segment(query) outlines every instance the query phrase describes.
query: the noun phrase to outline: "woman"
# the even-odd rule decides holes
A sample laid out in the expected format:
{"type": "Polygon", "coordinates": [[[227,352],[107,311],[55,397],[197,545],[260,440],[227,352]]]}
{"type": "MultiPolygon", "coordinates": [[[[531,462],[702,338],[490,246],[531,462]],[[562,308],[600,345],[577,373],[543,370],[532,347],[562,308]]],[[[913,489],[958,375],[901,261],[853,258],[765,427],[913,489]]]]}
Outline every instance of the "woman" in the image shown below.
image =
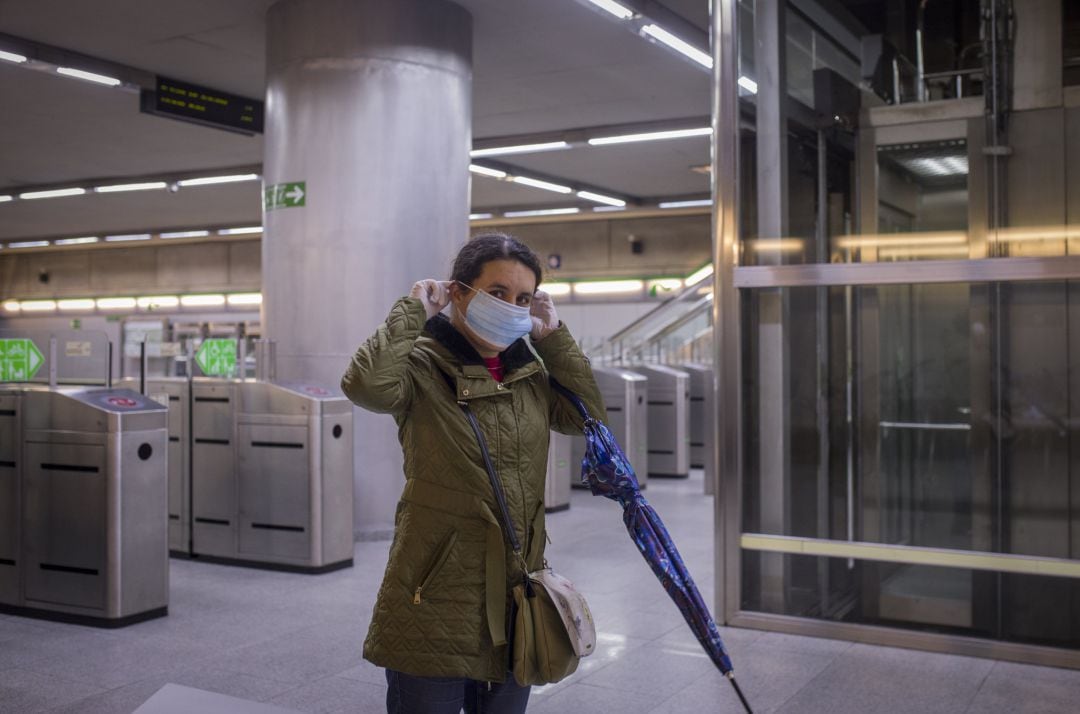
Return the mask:
{"type": "Polygon", "coordinates": [[[457,401],[467,402],[480,423],[530,570],[542,567],[546,537],[543,499],[550,428],[570,434],[581,433],[583,424],[575,409],[550,389],[549,374],[582,397],[592,414],[603,415],[602,403],[587,360],[558,318],[549,295],[538,289],[542,272],[536,254],[517,240],[501,233],[476,236],[457,253],[450,282],[423,280],[393,306],[385,323],[358,349],[341,383],[352,402],[372,411],[393,414],[404,453],[405,487],[396,511],[394,540],[364,647],[365,658],[386,669],[389,714],[456,714],[461,710],[496,714],[524,712],[530,688],[517,686],[510,673],[511,589],[522,575],[499,525],[498,508],[475,436],[457,401]],[[448,304],[452,306],[449,319],[440,313],[448,304]]]}

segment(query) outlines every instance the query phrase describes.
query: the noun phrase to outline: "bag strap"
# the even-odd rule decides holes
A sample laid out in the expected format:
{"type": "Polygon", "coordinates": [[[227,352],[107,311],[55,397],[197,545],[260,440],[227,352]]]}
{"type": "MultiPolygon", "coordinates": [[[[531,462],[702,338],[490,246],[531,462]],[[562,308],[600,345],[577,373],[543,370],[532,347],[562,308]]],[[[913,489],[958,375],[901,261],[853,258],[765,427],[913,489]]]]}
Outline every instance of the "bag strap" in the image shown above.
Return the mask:
{"type": "MultiPolygon", "coordinates": [[[[522,552],[522,546],[516,532],[501,482],[493,465],[487,445],[478,421],[467,401],[457,400],[457,404],[461,409],[469,423],[478,442],[485,468],[500,511],[500,524],[522,568],[523,580],[526,592],[530,598],[534,595],[531,582],[528,575],[528,567],[522,552]]],[[[450,376],[443,369],[436,367],[447,384],[452,396],[456,399],[456,387],[450,376]]]]}
{"type": "Polygon", "coordinates": [[[585,421],[596,421],[589,413],[583,401],[574,393],[557,381],[553,376],[549,376],[549,383],[554,390],[571,402],[585,421]]]}

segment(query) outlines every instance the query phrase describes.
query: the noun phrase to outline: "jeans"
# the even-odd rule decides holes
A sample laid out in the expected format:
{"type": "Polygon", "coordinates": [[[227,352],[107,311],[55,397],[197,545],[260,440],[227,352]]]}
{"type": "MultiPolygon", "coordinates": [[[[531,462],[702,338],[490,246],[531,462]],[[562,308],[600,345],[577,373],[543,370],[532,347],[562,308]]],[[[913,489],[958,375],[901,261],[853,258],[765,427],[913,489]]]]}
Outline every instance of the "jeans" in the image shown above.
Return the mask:
{"type": "Polygon", "coordinates": [[[463,678],[419,677],[387,669],[387,714],[459,714],[464,707],[465,714],[521,714],[525,712],[531,688],[518,686],[510,673],[503,683],[488,683],[463,678]]]}

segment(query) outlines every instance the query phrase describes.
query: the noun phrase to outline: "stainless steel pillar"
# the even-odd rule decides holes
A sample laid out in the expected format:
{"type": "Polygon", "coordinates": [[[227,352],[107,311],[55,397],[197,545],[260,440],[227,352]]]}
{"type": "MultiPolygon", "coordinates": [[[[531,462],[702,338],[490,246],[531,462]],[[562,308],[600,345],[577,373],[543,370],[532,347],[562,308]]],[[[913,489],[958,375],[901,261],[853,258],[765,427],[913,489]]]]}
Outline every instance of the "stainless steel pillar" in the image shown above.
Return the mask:
{"type": "MultiPolygon", "coordinates": [[[[278,378],[336,385],[355,349],[385,317],[393,301],[406,294],[417,279],[448,277],[453,252],[467,238],[471,128],[471,17],[463,8],[444,0],[282,0],[269,9],[264,186],[305,181],[305,205],[265,211],[263,248],[263,336],[277,342],[278,378]]],[[[354,417],[356,531],[390,530],[400,489],[401,457],[393,419],[358,411],[354,417]]]]}

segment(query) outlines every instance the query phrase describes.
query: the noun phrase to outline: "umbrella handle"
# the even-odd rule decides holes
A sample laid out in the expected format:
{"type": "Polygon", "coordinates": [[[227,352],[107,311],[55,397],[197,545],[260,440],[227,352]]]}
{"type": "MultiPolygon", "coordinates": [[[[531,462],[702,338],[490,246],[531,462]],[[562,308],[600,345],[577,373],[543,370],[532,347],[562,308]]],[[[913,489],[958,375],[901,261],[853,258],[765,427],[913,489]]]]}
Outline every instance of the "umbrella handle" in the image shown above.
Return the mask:
{"type": "Polygon", "coordinates": [[[735,691],[747,714],[753,714],[753,711],[751,707],[734,677],[733,672],[729,672],[727,676],[735,691]]]}
{"type": "Polygon", "coordinates": [[[573,392],[561,384],[553,377],[549,376],[549,382],[553,389],[570,401],[575,407],[585,421],[590,421],[592,418],[582,400],[573,392]]]}

